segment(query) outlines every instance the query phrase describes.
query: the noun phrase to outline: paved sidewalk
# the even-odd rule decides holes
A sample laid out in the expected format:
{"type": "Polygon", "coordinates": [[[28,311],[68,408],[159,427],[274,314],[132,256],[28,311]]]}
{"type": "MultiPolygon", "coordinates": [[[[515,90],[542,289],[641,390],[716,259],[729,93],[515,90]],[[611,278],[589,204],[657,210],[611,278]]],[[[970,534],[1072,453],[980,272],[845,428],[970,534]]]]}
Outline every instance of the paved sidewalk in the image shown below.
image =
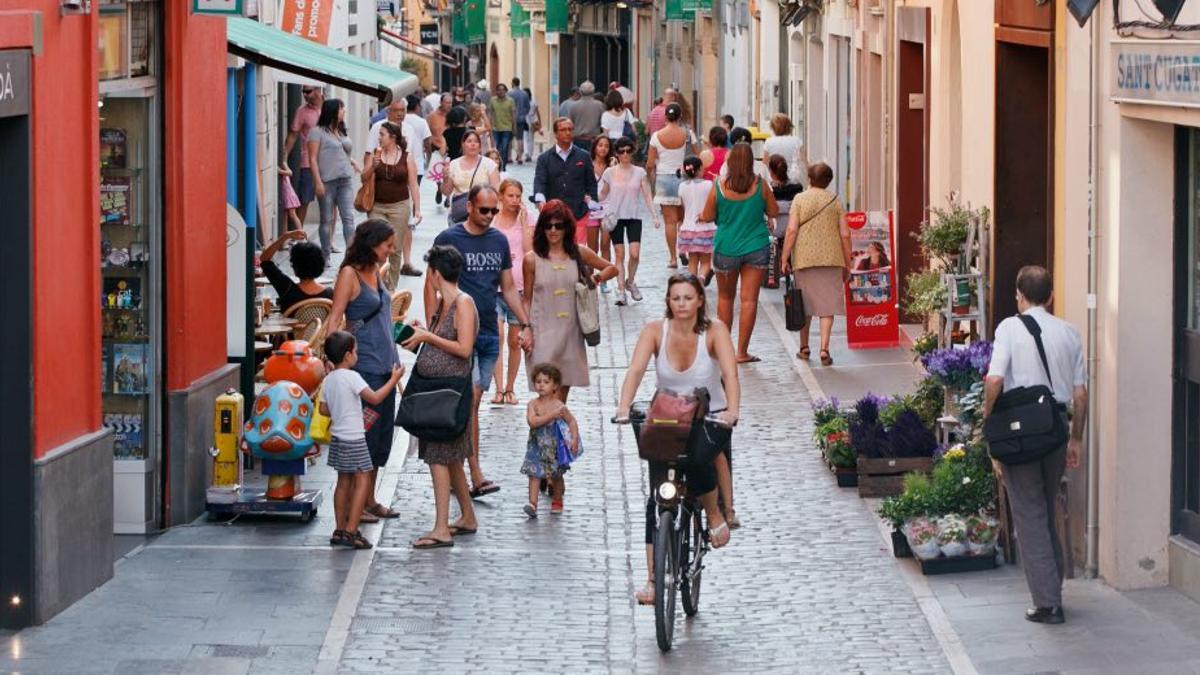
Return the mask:
{"type": "MultiPolygon", "coordinates": [[[[531,523],[524,518],[525,478],[518,472],[527,434],[522,407],[489,407],[482,412],[484,469],[504,490],[476,504],[482,529],[448,550],[417,552],[408,543],[432,522],[432,492],[424,464],[405,455],[406,439],[402,431],[379,494],[394,495],[401,519],[363,529],[379,546],[369,553],[328,549],[332,513],[327,502],[316,522],[245,518],[228,525],[204,521],[173,529],[130,553],[117,568],[114,579],[42,627],[0,635],[0,672],[42,673],[571,672],[1027,673],[1042,672],[1200,672],[1200,614],[1197,604],[1168,589],[1119,593],[1094,580],[1067,582],[1067,625],[1038,627],[1019,618],[1027,599],[1019,569],[927,578],[909,561],[895,561],[870,506],[851,490],[838,490],[811,442],[811,396],[901,392],[920,375],[904,349],[852,353],[835,337],[833,369],[795,362],[795,337],[783,331],[780,294],[766,290],[751,350],[764,361],[740,368],[745,401],[735,440],[736,503],[745,527],[735,532],[730,546],[708,557],[699,616],[679,622],[674,652],[662,656],[655,643],[652,609],[634,606],[630,596],[645,580],[643,533],[645,475],[628,430],[607,423],[640,326],[661,315],[666,259],[660,231],[648,229],[641,278],[646,300],[619,310],[604,296],[604,342],[590,351],[593,386],[573,392],[570,404],[582,423],[585,453],[569,476],[566,514],[552,517],[543,498],[541,518],[531,523]]],[[[427,184],[415,251],[426,249],[443,224],[427,184]]],[[[330,490],[332,474],[321,463],[307,483],[330,490]]],[[[402,286],[415,291],[420,314],[420,279],[402,278],[402,286]]],[[[513,175],[529,184],[532,167],[513,167],[513,175]]],[[[640,394],[650,396],[653,378],[647,377],[640,394]]],[[[516,388],[523,402],[529,397],[520,379],[516,388]]]]}

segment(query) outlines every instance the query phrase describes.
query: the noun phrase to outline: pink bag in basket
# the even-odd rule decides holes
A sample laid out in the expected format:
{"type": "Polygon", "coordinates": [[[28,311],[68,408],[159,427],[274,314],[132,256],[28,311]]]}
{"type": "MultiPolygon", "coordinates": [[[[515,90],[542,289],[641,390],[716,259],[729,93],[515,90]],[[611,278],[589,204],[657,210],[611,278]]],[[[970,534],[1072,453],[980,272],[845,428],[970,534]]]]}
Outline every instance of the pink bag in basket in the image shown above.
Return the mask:
{"type": "Polygon", "coordinates": [[[704,419],[708,412],[709,396],[706,389],[700,388],[689,394],[679,394],[663,389],[656,390],[641,426],[638,448],[640,457],[645,460],[663,462],[676,460],[685,449],[695,421],[704,419]]]}

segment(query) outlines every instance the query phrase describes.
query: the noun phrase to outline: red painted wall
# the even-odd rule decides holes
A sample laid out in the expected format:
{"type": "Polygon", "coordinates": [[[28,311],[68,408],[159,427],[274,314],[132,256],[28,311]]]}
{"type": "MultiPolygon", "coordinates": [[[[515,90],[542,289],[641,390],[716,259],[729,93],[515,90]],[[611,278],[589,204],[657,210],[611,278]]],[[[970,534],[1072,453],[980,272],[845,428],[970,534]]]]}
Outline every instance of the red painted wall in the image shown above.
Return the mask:
{"type": "Polygon", "coordinates": [[[168,390],[182,390],[226,363],[225,256],[226,229],[225,172],[226,31],[224,18],[190,14],[190,2],[164,2],[165,48],[165,217],[166,365],[168,390]]]}
{"type": "Polygon", "coordinates": [[[99,271],[99,174],[97,48],[97,22],[95,16],[60,16],[60,0],[0,0],[0,49],[32,47],[34,35],[33,11],[41,14],[42,52],[32,57],[32,87],[34,278],[34,453],[37,458],[60,445],[100,427],[99,356],[100,352],[99,271]]]}

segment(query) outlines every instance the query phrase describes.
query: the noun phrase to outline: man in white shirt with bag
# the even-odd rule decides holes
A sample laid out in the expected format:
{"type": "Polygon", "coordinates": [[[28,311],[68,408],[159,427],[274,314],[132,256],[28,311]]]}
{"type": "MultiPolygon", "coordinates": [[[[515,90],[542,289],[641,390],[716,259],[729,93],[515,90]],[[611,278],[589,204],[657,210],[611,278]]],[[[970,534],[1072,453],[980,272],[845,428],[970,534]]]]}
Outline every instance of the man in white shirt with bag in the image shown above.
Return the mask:
{"type": "Polygon", "coordinates": [[[1036,338],[1020,317],[1005,318],[996,329],[991,361],[985,382],[984,418],[990,416],[1001,393],[1020,387],[1049,386],[1063,415],[1071,419],[1067,443],[1034,461],[1004,465],[1003,476],[1020,548],[1020,558],[1034,604],[1026,613],[1025,619],[1037,623],[1060,624],[1065,620],[1062,605],[1062,581],[1065,575],[1064,543],[1058,540],[1055,515],[1056,496],[1066,468],[1076,468],[1080,465],[1087,414],[1088,396],[1082,344],[1078,331],[1068,323],[1050,314],[1045,308],[1053,300],[1052,277],[1044,267],[1027,265],[1019,271],[1017,278],[1017,306],[1020,314],[1036,322],[1045,355],[1044,363],[1036,338]]]}

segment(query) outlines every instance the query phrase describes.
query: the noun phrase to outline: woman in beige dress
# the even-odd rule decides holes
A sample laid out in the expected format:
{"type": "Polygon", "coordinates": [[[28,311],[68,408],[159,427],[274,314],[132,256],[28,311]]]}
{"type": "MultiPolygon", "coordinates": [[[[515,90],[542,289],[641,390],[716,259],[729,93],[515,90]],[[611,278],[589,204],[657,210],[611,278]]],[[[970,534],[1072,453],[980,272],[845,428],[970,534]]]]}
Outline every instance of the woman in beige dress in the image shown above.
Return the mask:
{"type": "Polygon", "coordinates": [[[523,302],[533,325],[534,346],[528,362],[530,372],[534,365],[547,362],[556,365],[562,373],[562,385],[558,390],[560,399],[565,403],[571,386],[588,386],[589,380],[586,348],[575,305],[575,283],[583,277],[578,266],[585,266],[584,275],[589,273],[596,284],[616,277],[617,268],[589,248],[575,243],[575,221],[569,208],[561,200],[551,200],[542,206],[533,237],[532,251],[527,252],[523,261],[524,293],[523,302]]]}
{"type": "MultiPolygon", "coordinates": [[[[789,253],[782,263],[785,275],[794,269],[796,284],[802,291],[807,317],[817,316],[820,320],[820,358],[823,366],[833,365],[829,347],[834,315],[845,315],[845,297],[844,284],[848,280],[851,263],[851,247],[849,231],[845,223],[844,214],[836,194],[827,190],[833,179],[833,172],[826,163],[811,164],[808,173],[811,188],[796,196],[791,203],[789,221],[782,250],[789,253]]],[[[810,357],[809,338],[809,322],[800,331],[800,349],[797,357],[806,360],[810,357]]]]}

